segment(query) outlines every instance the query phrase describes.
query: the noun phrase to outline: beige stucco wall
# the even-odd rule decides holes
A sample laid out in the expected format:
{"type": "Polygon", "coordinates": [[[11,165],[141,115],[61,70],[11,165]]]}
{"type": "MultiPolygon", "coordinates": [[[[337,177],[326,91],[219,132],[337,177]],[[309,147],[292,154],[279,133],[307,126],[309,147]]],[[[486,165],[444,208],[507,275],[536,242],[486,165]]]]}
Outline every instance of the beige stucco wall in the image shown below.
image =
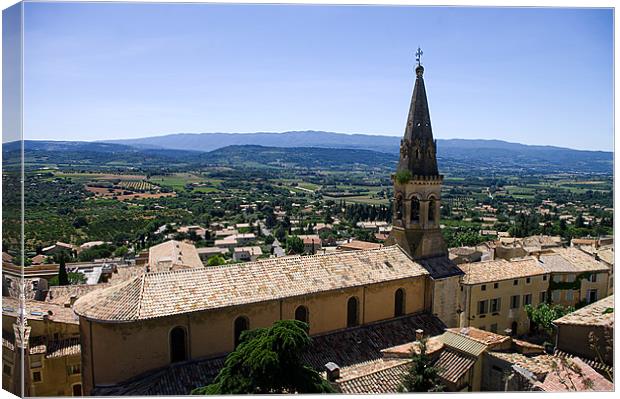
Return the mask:
{"type": "Polygon", "coordinates": [[[359,322],[365,324],[394,317],[394,292],[400,288],[405,290],[405,313],[414,313],[424,311],[427,276],[339,290],[254,304],[239,306],[130,323],[103,323],[80,319],[84,388],[87,394],[94,385],[114,384],[128,379],[144,372],[170,365],[169,334],[172,328],[182,325],[187,331],[189,357],[194,359],[221,355],[234,350],[234,321],[238,316],[248,317],[250,329],[270,326],[277,320],[294,318],[295,309],[300,305],[307,306],[309,313],[310,334],[313,335],[346,328],[347,318],[347,300],[354,295],[359,301],[359,322]]]}
{"type": "MultiPolygon", "coordinates": [[[[553,303],[560,304],[566,306],[573,306],[583,301],[587,301],[588,291],[595,288],[597,291],[598,300],[608,296],[609,284],[609,272],[598,272],[596,282],[591,282],[586,279],[581,279],[581,285],[579,290],[572,290],[572,298],[567,290],[552,290],[550,293],[553,303]],[[553,291],[558,291],[556,299],[553,298],[553,291]]],[[[574,281],[579,273],[553,273],[551,276],[552,279],[558,279],[562,282],[567,282],[572,279],[574,281]]]]}
{"type": "Polygon", "coordinates": [[[459,306],[460,286],[460,276],[454,276],[443,279],[434,280],[432,283],[433,288],[432,303],[432,313],[438,317],[448,328],[457,327],[459,324],[459,319],[457,311],[459,306]]]}
{"type": "Polygon", "coordinates": [[[537,306],[540,302],[540,292],[547,292],[549,276],[545,282],[542,275],[531,277],[531,282],[527,285],[525,277],[520,278],[517,286],[513,285],[513,279],[498,281],[498,288],[494,288],[494,282],[486,283],[486,290],[482,291],[482,284],[468,285],[463,284],[461,307],[464,311],[461,315],[460,322],[460,327],[472,326],[490,331],[493,324],[497,324],[497,332],[502,334],[505,329],[512,328],[512,323],[517,321],[517,329],[516,334],[526,333],[529,329],[529,321],[524,306],[524,295],[532,294],[532,305],[537,306]],[[490,309],[490,301],[494,298],[501,298],[501,306],[500,311],[493,314],[490,309]],[[488,300],[488,311],[482,318],[478,313],[478,303],[483,300],[488,300]],[[520,295],[519,305],[518,309],[510,309],[512,295],[520,295]]]}
{"type": "MultiPolygon", "coordinates": [[[[68,375],[67,367],[70,365],[79,365],[81,360],[79,354],[76,355],[45,359],[43,355],[37,355],[42,357],[42,368],[31,368],[31,382],[30,395],[35,396],[73,396],[73,385],[77,384],[81,384],[81,374],[76,374],[68,375]],[[40,382],[34,382],[32,379],[32,373],[36,371],[40,371],[42,378],[40,382]]],[[[32,363],[36,355],[31,355],[30,358],[32,363]]]]}

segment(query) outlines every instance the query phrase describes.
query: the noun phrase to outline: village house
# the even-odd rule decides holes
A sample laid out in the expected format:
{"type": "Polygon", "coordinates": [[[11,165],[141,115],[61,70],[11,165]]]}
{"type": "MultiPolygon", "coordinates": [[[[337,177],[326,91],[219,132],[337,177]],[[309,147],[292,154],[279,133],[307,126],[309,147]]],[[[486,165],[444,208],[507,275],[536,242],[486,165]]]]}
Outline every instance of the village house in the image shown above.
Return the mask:
{"type": "Polygon", "coordinates": [[[336,249],[339,251],[347,251],[360,250],[377,249],[383,247],[383,244],[378,243],[374,243],[360,240],[351,240],[351,241],[338,245],[336,249]]]}
{"type": "Polygon", "coordinates": [[[57,254],[63,252],[73,253],[78,251],[79,247],[69,244],[61,242],[57,242],[54,244],[49,246],[42,249],[41,251],[44,255],[48,255],[48,256],[57,254]]]}
{"type": "Polygon", "coordinates": [[[234,248],[233,253],[233,261],[243,261],[245,262],[250,261],[256,261],[259,257],[263,255],[263,253],[260,246],[250,246],[246,247],[238,247],[234,248]]]}
{"type": "Polygon", "coordinates": [[[552,302],[568,306],[595,302],[599,299],[608,295],[610,269],[608,265],[583,252],[576,248],[556,248],[536,255],[542,268],[550,275],[549,289],[552,302]]]}
{"type": "Polygon", "coordinates": [[[197,268],[203,268],[203,264],[194,245],[181,241],[171,240],[149,248],[148,270],[154,272],[172,271],[179,270],[197,268]]]}
{"type": "Polygon", "coordinates": [[[297,235],[302,241],[304,245],[304,253],[309,254],[315,254],[321,251],[322,247],[322,242],[321,238],[317,235],[297,235]]]}
{"type": "Polygon", "coordinates": [[[521,334],[529,331],[529,320],[524,308],[527,303],[535,306],[542,302],[546,302],[549,283],[549,273],[533,258],[515,261],[498,260],[486,262],[469,263],[460,265],[465,274],[462,279],[460,290],[460,327],[474,327],[496,333],[510,330],[512,334],[521,334]]]}
{"type": "Polygon", "coordinates": [[[224,256],[225,254],[229,253],[229,249],[225,248],[215,247],[202,247],[200,248],[196,248],[196,250],[200,258],[203,262],[203,263],[208,261],[211,257],[218,255],[224,256]]]}
{"type": "Polygon", "coordinates": [[[556,327],[556,348],[561,351],[593,361],[613,365],[614,303],[614,295],[607,297],[557,319],[553,323],[556,327]]]}
{"type": "Polygon", "coordinates": [[[205,239],[206,237],[207,230],[204,228],[200,226],[196,225],[191,225],[193,226],[182,226],[177,229],[177,233],[189,234],[193,233],[194,234],[199,238],[201,239],[205,239]]]}
{"type": "Polygon", "coordinates": [[[2,381],[4,389],[19,396],[22,392],[20,372],[22,368],[26,371],[24,377],[24,392],[26,396],[82,396],[80,342],[78,319],[71,308],[49,303],[29,300],[25,301],[25,321],[26,339],[15,339],[21,335],[16,330],[20,324],[18,311],[19,306],[18,299],[4,296],[2,302],[3,309],[2,336],[2,364],[3,368],[2,381]]]}

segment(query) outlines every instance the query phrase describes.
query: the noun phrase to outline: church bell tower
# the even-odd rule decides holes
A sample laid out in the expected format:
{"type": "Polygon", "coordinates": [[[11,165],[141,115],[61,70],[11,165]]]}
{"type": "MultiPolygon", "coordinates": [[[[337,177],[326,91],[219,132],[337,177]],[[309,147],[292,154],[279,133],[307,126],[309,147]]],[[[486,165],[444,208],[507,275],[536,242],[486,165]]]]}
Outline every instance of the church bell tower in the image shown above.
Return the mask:
{"type": "Polygon", "coordinates": [[[393,211],[393,228],[385,245],[399,244],[414,260],[447,255],[447,249],[440,228],[440,210],[443,176],[438,173],[436,154],[436,143],[433,136],[423,76],[424,68],[419,60],[423,52],[418,48],[417,54],[416,79],[404,135],[400,145],[400,158],[396,173],[392,177],[394,188],[393,211]]]}

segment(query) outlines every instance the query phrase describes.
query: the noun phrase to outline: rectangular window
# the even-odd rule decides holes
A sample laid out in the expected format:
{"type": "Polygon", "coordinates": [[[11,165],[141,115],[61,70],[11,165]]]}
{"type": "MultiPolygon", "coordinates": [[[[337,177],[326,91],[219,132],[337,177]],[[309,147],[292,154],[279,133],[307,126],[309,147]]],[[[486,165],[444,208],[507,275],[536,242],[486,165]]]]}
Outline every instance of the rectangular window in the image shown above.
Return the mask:
{"type": "Polygon", "coordinates": [[[42,358],[39,354],[39,356],[32,356],[30,362],[30,367],[33,368],[41,368],[42,366],[42,358]]]}
{"type": "Polygon", "coordinates": [[[594,283],[597,282],[597,275],[598,274],[594,273],[590,275],[589,281],[594,283]]]}
{"type": "Polygon", "coordinates": [[[572,301],[573,299],[573,290],[568,290],[567,292],[566,290],[565,299],[568,301],[572,301]]]}
{"type": "Polygon", "coordinates": [[[539,302],[542,303],[546,302],[546,300],[547,292],[545,291],[541,292],[540,293],[539,302]]]}
{"type": "Polygon", "coordinates": [[[552,291],[552,301],[554,302],[558,302],[560,299],[560,292],[559,290],[556,290],[552,291]]]}
{"type": "Polygon", "coordinates": [[[486,285],[481,285],[481,291],[486,291],[486,285]]]}
{"type": "Polygon", "coordinates": [[[530,294],[525,294],[523,297],[523,304],[526,305],[531,305],[532,301],[532,295],[530,294]]]}
{"type": "Polygon", "coordinates": [[[543,275],[543,281],[547,281],[547,275],[543,275]]]}
{"type": "Polygon", "coordinates": [[[532,278],[528,277],[526,279],[526,284],[530,284],[531,283],[531,279],[532,278]]]}
{"type": "Polygon", "coordinates": [[[486,314],[488,310],[488,300],[478,301],[478,314],[483,315],[481,314],[486,314]]]}
{"type": "Polygon", "coordinates": [[[501,298],[495,298],[491,300],[491,312],[494,313],[499,312],[501,308],[501,298]]]}
{"type": "Polygon", "coordinates": [[[558,275],[554,275],[553,277],[553,281],[556,282],[561,282],[562,280],[562,276],[558,275]]]}
{"type": "Polygon", "coordinates": [[[568,274],[566,277],[566,281],[569,282],[574,282],[575,280],[575,275],[571,274],[568,274]]]}
{"type": "Polygon", "coordinates": [[[36,371],[32,373],[32,376],[33,382],[41,382],[41,373],[40,371],[36,371]]]}
{"type": "Polygon", "coordinates": [[[499,287],[499,283],[494,283],[494,289],[497,289],[499,287]]]}
{"type": "Polygon", "coordinates": [[[80,364],[74,364],[72,365],[68,365],[67,368],[67,375],[74,375],[79,374],[81,373],[81,369],[80,364]]]}
{"type": "Polygon", "coordinates": [[[520,280],[516,279],[514,280],[513,281],[513,285],[516,286],[517,286],[519,281],[520,280]]]}
{"type": "Polygon", "coordinates": [[[515,295],[511,297],[511,309],[518,309],[520,305],[520,297],[519,295],[515,295]]]}

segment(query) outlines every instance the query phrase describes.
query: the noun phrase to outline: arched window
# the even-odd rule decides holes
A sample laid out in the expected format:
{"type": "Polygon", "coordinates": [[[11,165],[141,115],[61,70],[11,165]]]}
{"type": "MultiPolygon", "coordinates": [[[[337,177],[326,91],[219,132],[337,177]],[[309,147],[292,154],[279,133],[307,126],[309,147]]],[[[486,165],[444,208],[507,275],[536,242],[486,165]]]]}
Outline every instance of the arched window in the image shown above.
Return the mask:
{"type": "Polygon", "coordinates": [[[434,222],[435,220],[435,213],[436,203],[435,199],[431,198],[429,201],[428,206],[428,221],[430,222],[434,222]]]}
{"type": "Polygon", "coordinates": [[[235,320],[234,325],[234,344],[235,348],[237,347],[240,342],[240,337],[242,332],[248,330],[249,328],[249,321],[246,317],[242,316],[240,316],[235,320]]]}
{"type": "Polygon", "coordinates": [[[295,320],[301,321],[307,323],[309,322],[309,313],[307,307],[303,306],[298,306],[295,311],[295,320]]]}
{"type": "Polygon", "coordinates": [[[395,216],[396,220],[401,220],[403,215],[403,201],[400,195],[396,197],[395,210],[395,216]]]}
{"type": "Polygon", "coordinates": [[[359,324],[358,305],[358,299],[355,297],[350,297],[347,303],[347,327],[351,327],[355,326],[359,324]]]}
{"type": "Polygon", "coordinates": [[[411,221],[417,223],[419,223],[420,217],[420,203],[418,199],[414,197],[411,201],[411,221]]]}
{"type": "Polygon", "coordinates": [[[405,314],[405,294],[404,289],[400,288],[395,291],[394,300],[394,316],[396,317],[401,316],[405,314]]]}
{"type": "Polygon", "coordinates": [[[172,329],[170,333],[170,355],[171,363],[179,362],[187,360],[186,334],[186,330],[182,327],[178,326],[172,329]]]}

